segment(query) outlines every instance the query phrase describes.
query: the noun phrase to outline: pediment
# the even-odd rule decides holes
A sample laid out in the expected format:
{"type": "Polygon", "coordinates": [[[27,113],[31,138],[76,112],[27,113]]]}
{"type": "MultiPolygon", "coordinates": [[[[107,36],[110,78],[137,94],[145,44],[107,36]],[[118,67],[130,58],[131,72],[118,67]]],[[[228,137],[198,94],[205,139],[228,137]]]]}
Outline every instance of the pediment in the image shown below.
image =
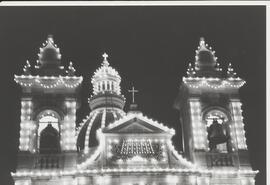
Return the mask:
{"type": "Polygon", "coordinates": [[[114,133],[165,133],[165,131],[153,125],[152,124],[135,117],[111,129],[109,129],[105,132],[114,133]]]}
{"type": "Polygon", "coordinates": [[[128,125],[124,127],[119,129],[118,132],[123,133],[154,133],[155,131],[155,130],[148,127],[138,122],[134,122],[130,124],[128,124],[128,125]]]}

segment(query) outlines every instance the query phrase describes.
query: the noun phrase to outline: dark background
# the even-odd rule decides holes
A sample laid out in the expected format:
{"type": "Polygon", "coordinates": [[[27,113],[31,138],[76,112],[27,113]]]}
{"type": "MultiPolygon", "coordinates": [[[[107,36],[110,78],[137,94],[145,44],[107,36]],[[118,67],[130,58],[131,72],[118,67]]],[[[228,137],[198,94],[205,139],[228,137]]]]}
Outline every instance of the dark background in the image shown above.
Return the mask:
{"type": "Polygon", "coordinates": [[[195,53],[201,36],[205,37],[207,43],[212,46],[224,71],[230,61],[239,76],[248,82],[240,91],[243,104],[243,112],[248,148],[250,152],[250,159],[254,170],[261,170],[257,177],[257,185],[266,185],[266,40],[266,11],[265,7],[238,6],[230,7],[223,6],[195,7],[174,6],[176,7],[0,7],[0,34],[1,98],[0,161],[1,171],[0,184],[10,184],[12,180],[9,175],[9,171],[14,171],[16,167],[16,156],[18,145],[20,114],[20,99],[21,91],[19,87],[13,80],[15,74],[22,75],[22,69],[27,59],[34,65],[39,51],[48,34],[53,34],[55,42],[60,48],[62,56],[62,64],[67,66],[69,61],[73,61],[78,74],[84,77],[81,94],[82,105],[77,114],[77,122],[81,121],[90,111],[86,100],[91,94],[91,88],[90,80],[93,73],[101,64],[103,51],[109,54],[109,63],[118,70],[122,78],[122,92],[127,99],[125,111],[131,100],[131,96],[127,91],[133,85],[140,91],[136,96],[136,101],[139,105],[140,110],[146,115],[175,129],[177,135],[172,138],[177,149],[181,151],[181,144],[180,125],[178,119],[178,112],[172,108],[173,102],[177,95],[179,86],[182,78],[186,73],[188,63],[194,60],[195,53]]]}

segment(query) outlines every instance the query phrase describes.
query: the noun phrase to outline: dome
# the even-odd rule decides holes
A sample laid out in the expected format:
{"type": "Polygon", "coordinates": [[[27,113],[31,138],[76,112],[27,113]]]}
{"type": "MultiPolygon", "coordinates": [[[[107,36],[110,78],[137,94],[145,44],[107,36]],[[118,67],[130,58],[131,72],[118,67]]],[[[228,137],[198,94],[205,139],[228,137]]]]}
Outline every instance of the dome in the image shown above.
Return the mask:
{"type": "Polygon", "coordinates": [[[107,108],[103,107],[105,108],[100,108],[96,109],[90,113],[90,115],[85,121],[82,125],[82,126],[79,130],[79,132],[77,140],[77,147],[79,151],[80,151],[84,150],[86,154],[88,152],[88,148],[94,147],[98,145],[98,139],[96,133],[96,132],[99,128],[103,128],[107,126],[108,124],[116,121],[123,117],[126,113],[121,109],[117,108],[107,108]],[[85,151],[85,146],[88,146],[86,150],[85,151]]]}
{"type": "Polygon", "coordinates": [[[90,149],[98,145],[97,130],[105,127],[110,123],[114,122],[122,117],[126,114],[123,110],[125,103],[125,99],[121,92],[120,86],[121,78],[117,71],[109,65],[109,63],[107,59],[108,55],[104,52],[103,57],[104,59],[101,66],[97,69],[92,78],[93,91],[93,95],[89,98],[89,105],[92,111],[90,113],[89,117],[83,122],[78,130],[77,147],[79,151],[84,151],[84,153],[88,153],[90,149]]]}

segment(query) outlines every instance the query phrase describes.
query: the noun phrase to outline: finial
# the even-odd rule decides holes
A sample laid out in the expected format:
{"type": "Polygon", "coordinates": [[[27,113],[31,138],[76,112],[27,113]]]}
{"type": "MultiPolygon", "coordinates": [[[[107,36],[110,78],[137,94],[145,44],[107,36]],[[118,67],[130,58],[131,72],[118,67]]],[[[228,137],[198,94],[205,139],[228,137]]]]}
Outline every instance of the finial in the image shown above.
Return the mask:
{"type": "Polygon", "coordinates": [[[200,46],[205,46],[205,41],[204,37],[200,37],[200,46]]]}
{"type": "Polygon", "coordinates": [[[105,51],[103,55],[102,55],[104,59],[103,60],[103,64],[107,66],[109,65],[108,60],[107,62],[108,55],[105,51]]]}
{"type": "Polygon", "coordinates": [[[30,75],[31,73],[30,69],[31,67],[31,66],[28,60],[26,60],[26,66],[25,64],[23,70],[25,75],[30,75]]]}
{"type": "Polygon", "coordinates": [[[105,53],[102,55],[105,61],[107,61],[108,56],[107,53],[105,53]]]}
{"type": "Polygon", "coordinates": [[[231,78],[235,78],[237,74],[235,73],[231,63],[229,63],[227,71],[227,77],[231,78]]]}
{"type": "Polygon", "coordinates": [[[49,34],[47,38],[47,40],[53,43],[54,43],[53,36],[52,34],[49,34]]]}
{"type": "Polygon", "coordinates": [[[35,68],[38,69],[40,68],[41,64],[40,60],[36,60],[36,63],[35,68]]]}
{"type": "Polygon", "coordinates": [[[30,62],[29,64],[29,60],[26,60],[26,65],[27,67],[31,67],[30,62]]]}
{"type": "Polygon", "coordinates": [[[73,63],[70,61],[68,69],[66,72],[69,76],[73,76],[76,71],[74,67],[73,68],[73,63]]]}
{"type": "Polygon", "coordinates": [[[134,104],[135,103],[134,98],[136,92],[140,92],[137,90],[136,91],[133,85],[131,90],[129,90],[127,91],[132,93],[132,104],[134,104]]]}
{"type": "Polygon", "coordinates": [[[191,63],[190,62],[188,66],[187,73],[188,77],[193,77],[195,74],[194,68],[193,68],[191,63]]]}

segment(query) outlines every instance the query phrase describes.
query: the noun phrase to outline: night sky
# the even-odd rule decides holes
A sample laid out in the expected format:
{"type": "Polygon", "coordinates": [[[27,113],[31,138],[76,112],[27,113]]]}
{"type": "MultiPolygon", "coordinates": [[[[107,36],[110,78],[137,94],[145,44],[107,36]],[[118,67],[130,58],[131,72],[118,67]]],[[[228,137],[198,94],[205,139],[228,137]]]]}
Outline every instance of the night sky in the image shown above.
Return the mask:
{"type": "Polygon", "coordinates": [[[257,185],[265,185],[266,145],[266,46],[265,7],[238,6],[232,7],[199,7],[177,6],[173,7],[0,7],[0,33],[1,89],[1,148],[0,157],[1,175],[0,184],[8,184],[9,179],[7,172],[15,170],[16,162],[16,155],[19,141],[20,103],[21,90],[13,79],[15,74],[22,74],[22,70],[27,58],[33,66],[37,59],[37,53],[49,34],[53,34],[55,42],[60,48],[62,56],[62,65],[67,66],[69,61],[73,62],[78,75],[82,75],[84,79],[80,96],[83,103],[77,114],[77,123],[88,115],[90,110],[86,99],[90,96],[92,90],[90,79],[96,69],[101,65],[103,52],[107,52],[109,56],[108,60],[113,67],[117,69],[122,78],[122,93],[127,99],[125,110],[127,111],[132,98],[127,90],[131,88],[133,83],[140,92],[136,94],[135,99],[144,115],[159,121],[176,130],[176,135],[172,138],[177,149],[181,150],[181,134],[178,113],[173,107],[173,103],[177,95],[182,78],[185,74],[189,62],[193,62],[200,37],[205,37],[206,42],[215,50],[219,62],[225,71],[229,62],[231,62],[237,74],[248,83],[240,89],[240,94],[243,104],[243,113],[248,147],[253,168],[262,172],[257,176],[257,185]]]}

